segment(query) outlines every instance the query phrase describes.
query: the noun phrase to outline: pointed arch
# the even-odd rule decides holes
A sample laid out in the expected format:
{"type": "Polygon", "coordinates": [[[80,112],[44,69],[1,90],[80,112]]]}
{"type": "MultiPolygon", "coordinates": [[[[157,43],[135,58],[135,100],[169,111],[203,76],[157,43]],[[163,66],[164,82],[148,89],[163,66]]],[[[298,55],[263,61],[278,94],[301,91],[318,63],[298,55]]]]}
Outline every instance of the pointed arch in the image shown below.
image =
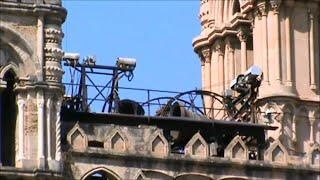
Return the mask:
{"type": "Polygon", "coordinates": [[[104,179],[113,180],[119,180],[121,179],[118,174],[117,174],[113,171],[107,168],[103,167],[98,167],[96,168],[91,170],[83,175],[82,178],[79,179],[84,180],[89,180],[97,178],[95,177],[100,177],[104,179]]]}
{"type": "Polygon", "coordinates": [[[0,98],[0,162],[5,166],[15,166],[16,146],[15,139],[16,141],[16,136],[17,126],[16,128],[17,120],[17,114],[18,110],[16,100],[16,95],[14,91],[14,86],[16,82],[17,76],[17,72],[14,66],[8,64],[1,72],[1,77],[0,81],[1,85],[0,98]]]}
{"type": "Polygon", "coordinates": [[[197,173],[183,173],[178,175],[174,178],[177,180],[191,180],[195,179],[200,180],[212,180],[214,179],[205,174],[197,173]]]}
{"type": "Polygon", "coordinates": [[[19,77],[20,76],[18,68],[18,66],[12,63],[10,63],[5,66],[4,67],[0,67],[0,80],[2,80],[3,82],[4,77],[7,72],[11,72],[12,73],[17,77],[19,77]]]}

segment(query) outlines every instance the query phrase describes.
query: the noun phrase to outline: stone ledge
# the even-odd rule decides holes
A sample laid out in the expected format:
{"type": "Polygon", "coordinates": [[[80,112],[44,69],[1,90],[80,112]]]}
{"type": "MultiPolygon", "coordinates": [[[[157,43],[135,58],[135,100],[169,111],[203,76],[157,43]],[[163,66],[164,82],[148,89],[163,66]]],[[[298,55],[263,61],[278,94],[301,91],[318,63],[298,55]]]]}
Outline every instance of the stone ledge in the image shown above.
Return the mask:
{"type": "Polygon", "coordinates": [[[3,176],[7,178],[16,178],[23,177],[23,179],[34,179],[34,177],[49,178],[59,179],[63,179],[63,174],[58,173],[51,171],[45,171],[37,169],[31,170],[27,170],[20,168],[10,167],[6,167],[2,166],[1,168],[0,166],[0,180],[2,176],[3,176]]]}
{"type": "Polygon", "coordinates": [[[74,151],[70,151],[67,153],[73,156],[77,156],[103,158],[109,158],[131,160],[137,161],[139,162],[146,161],[150,163],[150,161],[154,161],[168,163],[177,163],[199,165],[212,167],[212,165],[219,167],[231,167],[236,168],[234,167],[245,168],[250,168],[258,170],[275,170],[287,172],[288,171],[299,171],[305,173],[305,172],[314,173],[320,173],[320,169],[309,166],[301,166],[290,164],[286,165],[273,163],[259,160],[255,160],[237,161],[230,159],[226,158],[214,157],[210,157],[206,159],[195,159],[182,155],[175,155],[171,154],[165,158],[154,157],[149,154],[145,155],[137,154],[125,154],[110,152],[103,149],[93,148],[89,148],[84,152],[74,151]]]}

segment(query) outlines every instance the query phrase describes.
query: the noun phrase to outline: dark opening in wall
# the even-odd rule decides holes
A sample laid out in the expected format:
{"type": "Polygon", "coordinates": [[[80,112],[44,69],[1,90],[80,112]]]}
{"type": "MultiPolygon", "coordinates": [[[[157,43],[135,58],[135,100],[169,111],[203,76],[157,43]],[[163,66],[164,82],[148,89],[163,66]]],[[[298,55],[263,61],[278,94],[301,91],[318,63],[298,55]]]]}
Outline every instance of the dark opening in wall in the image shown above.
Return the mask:
{"type": "Polygon", "coordinates": [[[233,11],[232,15],[233,14],[240,12],[239,13],[241,12],[239,0],[235,0],[233,6],[233,7],[232,13],[233,11]]]}
{"type": "Polygon", "coordinates": [[[13,92],[15,81],[15,73],[11,70],[10,70],[5,73],[3,80],[6,82],[6,87],[1,91],[0,92],[0,119],[1,137],[0,135],[1,141],[0,140],[1,148],[0,159],[2,163],[3,166],[15,166],[15,139],[17,111],[16,98],[14,90],[13,92]]]}
{"type": "Polygon", "coordinates": [[[103,148],[104,147],[104,143],[99,141],[88,141],[88,146],[91,147],[103,148]]]}

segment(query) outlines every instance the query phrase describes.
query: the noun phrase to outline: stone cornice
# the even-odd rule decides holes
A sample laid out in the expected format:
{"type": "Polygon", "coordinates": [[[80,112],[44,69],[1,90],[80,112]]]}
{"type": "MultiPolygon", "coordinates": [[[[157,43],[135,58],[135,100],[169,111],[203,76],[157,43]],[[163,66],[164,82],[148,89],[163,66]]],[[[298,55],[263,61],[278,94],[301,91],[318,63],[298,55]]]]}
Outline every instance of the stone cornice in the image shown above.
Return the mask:
{"type": "Polygon", "coordinates": [[[63,23],[65,19],[67,14],[67,10],[61,6],[60,5],[46,4],[32,4],[22,3],[10,2],[6,2],[0,1],[0,9],[1,13],[7,13],[18,14],[16,13],[25,14],[35,14],[52,15],[60,18],[61,24],[63,23]]]}
{"type": "Polygon", "coordinates": [[[210,30],[207,34],[203,34],[199,36],[194,39],[192,45],[193,43],[194,51],[197,52],[198,52],[201,48],[206,46],[210,46],[213,42],[214,41],[219,38],[222,38],[229,35],[235,35],[238,33],[237,32],[236,28],[240,26],[250,26],[251,24],[251,20],[245,19],[244,19],[240,16],[235,16],[230,22],[230,24],[227,24],[220,28],[216,28],[210,29],[210,30]]]}

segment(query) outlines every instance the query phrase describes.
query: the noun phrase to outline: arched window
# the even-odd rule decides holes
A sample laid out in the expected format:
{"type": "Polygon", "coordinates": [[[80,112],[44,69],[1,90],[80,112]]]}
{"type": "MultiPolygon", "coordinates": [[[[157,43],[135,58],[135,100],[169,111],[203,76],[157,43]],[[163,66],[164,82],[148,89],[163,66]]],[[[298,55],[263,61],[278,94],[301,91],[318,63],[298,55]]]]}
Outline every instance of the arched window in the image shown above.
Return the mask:
{"type": "Polygon", "coordinates": [[[101,167],[96,169],[95,169],[89,172],[82,178],[80,179],[87,180],[116,180],[120,179],[115,173],[105,168],[101,167]]]}
{"type": "Polygon", "coordinates": [[[13,91],[16,80],[16,75],[12,69],[6,71],[1,81],[6,83],[1,85],[5,88],[0,89],[0,144],[1,148],[0,155],[0,160],[3,166],[15,166],[15,142],[16,122],[17,112],[15,92],[13,91]]]}
{"type": "Polygon", "coordinates": [[[234,0],[232,11],[232,14],[234,14],[238,12],[241,12],[239,0],[234,0]]]}

